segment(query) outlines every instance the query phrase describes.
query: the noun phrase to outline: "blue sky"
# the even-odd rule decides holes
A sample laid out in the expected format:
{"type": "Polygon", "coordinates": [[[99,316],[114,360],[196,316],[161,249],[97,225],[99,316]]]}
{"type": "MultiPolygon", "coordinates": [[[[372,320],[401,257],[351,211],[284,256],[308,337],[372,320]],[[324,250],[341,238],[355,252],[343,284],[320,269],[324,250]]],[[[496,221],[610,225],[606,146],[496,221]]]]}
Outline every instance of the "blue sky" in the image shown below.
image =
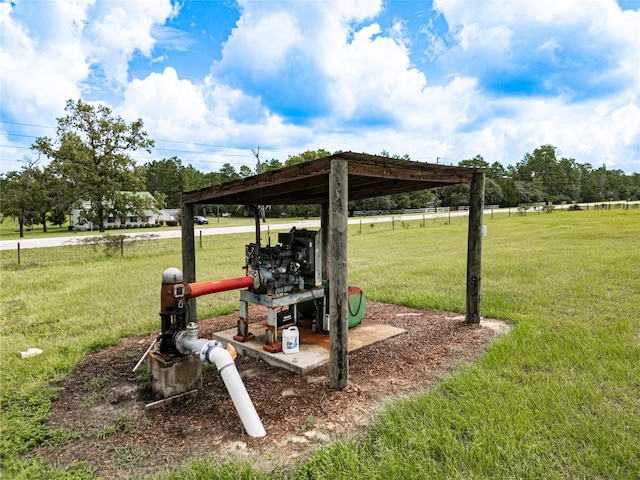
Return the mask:
{"type": "Polygon", "coordinates": [[[224,163],[255,166],[252,149],[260,148],[261,159],[281,159],[310,149],[343,150],[372,153],[408,154],[413,160],[454,164],[479,154],[487,161],[513,165],[542,144],[556,145],[562,157],[631,173],[640,171],[640,0],[487,0],[382,1],[378,0],[229,0],[209,1],[187,0],[0,0],[0,173],[20,168],[24,160],[38,158],[29,148],[37,136],[55,137],[56,118],[62,116],[68,98],[106,104],[129,122],[140,117],[157,146],[150,155],[139,152],[132,154],[138,163],[176,156],[204,172],[219,170],[224,163]]]}

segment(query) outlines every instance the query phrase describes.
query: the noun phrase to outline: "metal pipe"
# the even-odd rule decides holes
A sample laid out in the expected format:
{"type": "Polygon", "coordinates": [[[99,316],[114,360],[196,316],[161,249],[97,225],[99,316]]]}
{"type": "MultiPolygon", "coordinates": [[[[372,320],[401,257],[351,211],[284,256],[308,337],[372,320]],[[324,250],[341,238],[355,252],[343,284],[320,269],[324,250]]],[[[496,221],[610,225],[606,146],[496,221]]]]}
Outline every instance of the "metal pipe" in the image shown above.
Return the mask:
{"type": "Polygon", "coordinates": [[[213,281],[209,281],[186,284],[187,289],[186,293],[188,298],[195,298],[202,295],[249,287],[253,285],[254,281],[254,277],[250,276],[242,276],[244,277],[239,277],[213,281]]]}
{"type": "Polygon", "coordinates": [[[265,437],[266,432],[238,372],[234,361],[229,351],[224,348],[221,343],[214,340],[209,340],[202,338],[198,338],[198,325],[193,322],[187,326],[187,330],[179,332],[176,336],[175,342],[177,350],[184,355],[196,354],[203,363],[215,365],[221,376],[247,434],[253,437],[265,437]]]}

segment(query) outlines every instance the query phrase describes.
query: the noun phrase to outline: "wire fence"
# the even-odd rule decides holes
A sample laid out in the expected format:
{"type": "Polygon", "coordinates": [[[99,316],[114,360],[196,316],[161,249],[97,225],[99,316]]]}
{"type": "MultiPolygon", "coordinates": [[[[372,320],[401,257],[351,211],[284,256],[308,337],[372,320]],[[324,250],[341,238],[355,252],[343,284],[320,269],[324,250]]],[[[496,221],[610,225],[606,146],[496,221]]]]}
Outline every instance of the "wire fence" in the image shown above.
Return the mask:
{"type": "Polygon", "coordinates": [[[18,241],[18,248],[14,250],[3,250],[0,254],[0,265],[3,270],[19,268],[30,268],[54,265],[67,265],[91,263],[101,260],[120,257],[146,257],[180,253],[182,247],[180,238],[161,239],[155,238],[151,235],[129,237],[122,235],[104,235],[88,237],[70,242],[62,246],[20,249],[18,241]]]}
{"type": "MultiPolygon", "coordinates": [[[[125,235],[108,234],[75,239],[62,246],[33,248],[20,248],[20,241],[17,249],[0,251],[0,266],[1,270],[33,268],[55,265],[78,265],[116,258],[152,257],[176,254],[182,254],[182,238],[162,238],[156,234],[125,235]]],[[[363,218],[358,222],[350,224],[349,234],[360,234],[375,233],[387,230],[398,230],[444,223],[467,222],[466,217],[454,217],[455,213],[448,212],[443,215],[431,218],[424,214],[421,219],[407,220],[401,216],[392,216],[383,222],[376,221],[373,217],[363,218]]],[[[196,249],[202,252],[238,247],[238,235],[242,236],[241,245],[255,240],[253,234],[219,235],[203,235],[201,230],[196,236],[196,249]]],[[[640,201],[629,203],[604,203],[581,206],[582,210],[627,210],[640,208],[640,201]]],[[[533,205],[526,208],[496,209],[495,214],[511,217],[528,213],[550,213],[554,211],[533,205]]],[[[263,232],[261,242],[268,244],[277,233],[268,231],[263,232]]],[[[485,210],[485,219],[494,219],[494,209],[485,210]]],[[[567,211],[571,206],[555,206],[555,211],[567,211]]]]}

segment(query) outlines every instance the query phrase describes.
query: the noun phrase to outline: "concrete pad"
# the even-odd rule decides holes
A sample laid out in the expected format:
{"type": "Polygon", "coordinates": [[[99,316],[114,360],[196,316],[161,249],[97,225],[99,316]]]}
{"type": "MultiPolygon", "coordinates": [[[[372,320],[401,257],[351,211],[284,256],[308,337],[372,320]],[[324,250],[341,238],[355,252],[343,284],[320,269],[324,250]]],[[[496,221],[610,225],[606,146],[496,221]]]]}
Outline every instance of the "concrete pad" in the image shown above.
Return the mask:
{"type": "MultiPolygon", "coordinates": [[[[305,374],[321,366],[329,363],[329,335],[311,331],[310,325],[303,321],[298,324],[300,341],[298,353],[286,354],[282,352],[270,353],[263,349],[265,339],[266,321],[251,322],[248,329],[255,335],[255,339],[247,342],[237,342],[232,338],[237,332],[236,328],[226,330],[214,333],[212,338],[225,344],[230,343],[235,347],[239,354],[263,361],[273,366],[285,369],[297,374],[305,374]]],[[[359,326],[349,329],[348,344],[348,351],[352,352],[361,348],[406,332],[402,329],[388,325],[363,321],[359,326]]],[[[279,340],[281,340],[281,330],[279,330],[279,340]]]]}

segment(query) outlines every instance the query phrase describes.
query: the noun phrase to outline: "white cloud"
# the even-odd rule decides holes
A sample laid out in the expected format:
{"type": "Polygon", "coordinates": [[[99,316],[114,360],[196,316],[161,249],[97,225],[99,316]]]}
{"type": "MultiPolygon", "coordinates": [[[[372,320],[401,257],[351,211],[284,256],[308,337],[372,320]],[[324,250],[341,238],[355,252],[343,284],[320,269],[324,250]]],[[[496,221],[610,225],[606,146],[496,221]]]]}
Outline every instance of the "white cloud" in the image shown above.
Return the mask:
{"type": "MultiPolygon", "coordinates": [[[[611,0],[596,2],[525,2],[437,0],[433,4],[451,29],[447,37],[427,22],[421,32],[429,35],[426,54],[440,72],[437,83],[412,63],[412,35],[403,19],[385,25],[379,14],[391,5],[378,0],[329,2],[305,1],[260,2],[239,0],[242,15],[224,44],[221,55],[208,76],[200,81],[181,79],[166,52],[155,48],[159,44],[172,45],[168,52],[182,51],[194,39],[164,22],[178,13],[169,1],[88,1],[19,2],[14,10],[9,3],[0,3],[2,114],[29,122],[49,125],[61,114],[66,100],[88,94],[113,105],[114,112],[130,120],[141,116],[152,138],[247,148],[247,163],[253,162],[249,149],[260,145],[262,153],[280,158],[311,148],[341,149],[377,153],[383,150],[424,161],[442,157],[448,164],[480,154],[489,162],[515,163],[542,144],[553,144],[578,161],[639,172],[640,113],[637,99],[640,92],[640,12],[623,11],[611,0]],[[501,74],[532,75],[542,68],[549,69],[538,77],[542,94],[529,95],[500,90],[501,74]],[[149,58],[148,65],[163,61],[164,71],[129,80],[129,62],[136,52],[149,58]]],[[[185,162],[199,158],[185,154],[185,162]]]]}
{"type": "Polygon", "coordinates": [[[144,79],[135,79],[128,86],[124,95],[123,115],[131,119],[137,116],[142,117],[148,129],[153,130],[155,134],[163,138],[176,138],[183,139],[188,137],[190,131],[206,123],[208,110],[202,92],[188,80],[179,80],[176,71],[171,67],[167,67],[162,74],[153,73],[144,79]]]}
{"type": "Polygon", "coordinates": [[[148,34],[154,24],[161,23],[177,11],[168,0],[124,1],[120,2],[68,1],[49,1],[41,2],[18,1],[15,7],[8,3],[0,3],[0,28],[2,37],[2,49],[0,56],[3,68],[1,73],[3,113],[37,122],[49,123],[62,113],[66,100],[79,98],[91,88],[95,88],[95,66],[105,73],[110,81],[127,84],[127,63],[136,49],[149,56],[154,39],[148,34]]]}
{"type": "Polygon", "coordinates": [[[258,81],[260,76],[272,77],[287,66],[287,58],[294,50],[298,50],[302,43],[301,35],[295,18],[287,12],[273,12],[255,19],[250,15],[246,15],[241,18],[234,33],[224,47],[224,56],[226,61],[243,62],[242,71],[258,81]]]}
{"type": "Polygon", "coordinates": [[[484,2],[470,2],[462,0],[436,0],[433,8],[442,13],[459,42],[459,48],[452,48],[451,54],[455,62],[463,64],[466,59],[472,65],[484,64],[505,66],[510,63],[514,69],[530,65],[537,59],[536,69],[544,71],[546,66],[545,62],[550,60],[563,69],[558,72],[564,80],[573,75],[587,76],[593,73],[593,61],[606,62],[601,66],[607,71],[600,77],[627,83],[637,83],[640,72],[638,68],[633,69],[627,59],[640,59],[640,43],[637,39],[640,26],[640,11],[621,11],[615,0],[604,0],[593,2],[574,0],[559,1],[553,0],[507,2],[491,0],[484,2]],[[459,50],[473,48],[473,56],[464,57],[459,50]],[[621,68],[614,70],[610,68],[618,62],[621,68]],[[542,55],[538,60],[537,53],[542,55]]]}
{"type": "Polygon", "coordinates": [[[331,105],[327,104],[329,92],[336,84],[328,69],[349,69],[352,58],[346,58],[342,53],[350,47],[353,24],[378,14],[383,4],[379,1],[316,2],[311,1],[289,2],[261,2],[241,1],[242,15],[231,35],[224,44],[221,60],[213,65],[212,72],[215,77],[230,83],[233,88],[241,88],[253,95],[259,95],[269,109],[295,116],[300,114],[325,115],[332,111],[331,105]]]}
{"type": "Polygon", "coordinates": [[[0,3],[0,27],[2,48],[0,52],[0,62],[2,66],[0,75],[3,111],[39,122],[50,122],[52,117],[59,116],[63,110],[66,99],[79,97],[81,92],[80,84],[89,74],[89,65],[86,59],[86,51],[82,42],[83,25],[86,18],[82,4],[76,3],[37,2],[37,5],[25,2],[13,7],[8,3],[0,3]],[[33,15],[33,8],[38,8],[40,14],[48,21],[26,26],[22,17],[33,15]],[[14,19],[13,12],[19,8],[21,15],[14,19]]]}
{"type": "Polygon", "coordinates": [[[327,53],[325,60],[326,69],[324,73],[329,80],[327,85],[333,105],[333,111],[339,118],[348,120],[354,118],[362,119],[389,118],[394,116],[394,112],[413,101],[414,95],[419,94],[426,85],[426,80],[423,74],[410,66],[408,54],[404,46],[389,38],[380,36],[380,27],[375,23],[354,33],[352,41],[341,48],[327,53]]]}
{"type": "Polygon", "coordinates": [[[92,43],[92,58],[94,62],[100,64],[108,80],[114,81],[121,86],[127,84],[128,64],[136,50],[145,56],[151,57],[152,49],[155,43],[155,39],[150,33],[155,24],[163,24],[165,20],[177,14],[178,6],[172,6],[170,0],[144,0],[128,1],[118,1],[100,2],[96,17],[88,30],[88,37],[92,43]]]}

